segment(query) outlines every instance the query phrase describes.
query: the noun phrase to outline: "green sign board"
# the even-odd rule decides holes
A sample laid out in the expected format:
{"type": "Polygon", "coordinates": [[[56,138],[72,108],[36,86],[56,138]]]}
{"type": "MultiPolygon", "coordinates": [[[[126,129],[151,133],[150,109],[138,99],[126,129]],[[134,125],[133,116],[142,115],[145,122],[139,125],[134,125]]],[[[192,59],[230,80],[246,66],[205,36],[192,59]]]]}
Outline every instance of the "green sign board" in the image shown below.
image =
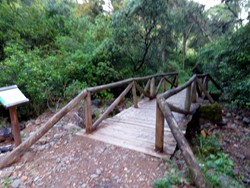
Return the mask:
{"type": "Polygon", "coordinates": [[[16,85],[11,86],[5,87],[0,88],[0,101],[4,107],[8,108],[13,106],[17,106],[17,105],[25,103],[29,101],[24,95],[18,88],[16,85]]]}

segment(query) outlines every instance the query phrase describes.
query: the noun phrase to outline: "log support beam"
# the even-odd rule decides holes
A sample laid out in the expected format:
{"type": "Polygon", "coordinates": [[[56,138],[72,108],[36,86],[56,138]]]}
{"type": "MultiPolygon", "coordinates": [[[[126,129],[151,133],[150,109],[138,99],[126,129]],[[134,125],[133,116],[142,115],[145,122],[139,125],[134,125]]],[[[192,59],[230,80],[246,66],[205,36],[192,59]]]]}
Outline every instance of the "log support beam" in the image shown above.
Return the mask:
{"type": "Polygon", "coordinates": [[[164,116],[160,108],[158,103],[156,101],[156,130],[155,135],[156,133],[155,138],[155,150],[159,152],[163,152],[164,142],[164,116]]]}

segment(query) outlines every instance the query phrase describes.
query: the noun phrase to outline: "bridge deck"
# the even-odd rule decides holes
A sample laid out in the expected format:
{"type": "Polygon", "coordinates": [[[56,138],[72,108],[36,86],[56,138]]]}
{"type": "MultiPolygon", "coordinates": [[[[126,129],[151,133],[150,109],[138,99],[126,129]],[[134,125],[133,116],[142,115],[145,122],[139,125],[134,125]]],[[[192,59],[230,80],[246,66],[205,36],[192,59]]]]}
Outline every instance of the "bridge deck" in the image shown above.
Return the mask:
{"type": "MultiPolygon", "coordinates": [[[[111,118],[108,118],[102,122],[99,128],[94,132],[90,134],[86,134],[82,132],[78,133],[78,135],[82,135],[86,137],[94,139],[108,143],[122,147],[134,150],[158,157],[164,157],[168,156],[173,153],[176,143],[166,121],[165,120],[164,139],[164,153],[159,153],[154,151],[155,145],[155,133],[156,111],[156,100],[145,99],[139,102],[139,108],[131,107],[125,110],[111,118]]],[[[186,89],[178,94],[168,99],[168,101],[176,106],[183,107],[185,102],[186,89]]],[[[183,114],[173,113],[178,123],[182,121],[187,118],[183,114]]],[[[185,129],[182,130],[185,132],[185,129]]]]}

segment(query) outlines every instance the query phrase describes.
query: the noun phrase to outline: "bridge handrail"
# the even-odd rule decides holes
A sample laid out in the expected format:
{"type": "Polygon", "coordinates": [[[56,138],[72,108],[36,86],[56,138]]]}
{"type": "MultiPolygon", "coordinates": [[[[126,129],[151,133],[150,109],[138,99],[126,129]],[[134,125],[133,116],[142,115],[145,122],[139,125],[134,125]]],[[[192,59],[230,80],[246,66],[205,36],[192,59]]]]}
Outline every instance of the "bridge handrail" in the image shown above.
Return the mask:
{"type": "Polygon", "coordinates": [[[162,94],[157,97],[156,118],[156,126],[155,149],[161,152],[163,151],[164,137],[164,118],[165,118],[177,143],[178,147],[181,151],[185,160],[191,171],[192,176],[197,187],[207,187],[204,177],[198,162],[195,158],[193,153],[184,135],[178,126],[177,122],[172,113],[172,111],[185,114],[186,115],[190,113],[191,103],[197,101],[197,95],[203,98],[207,97],[210,102],[215,103],[208,91],[208,81],[210,80],[218,89],[222,90],[216,82],[212,78],[209,74],[199,74],[193,76],[186,82],[182,85],[176,88],[171,89],[162,94]],[[166,100],[170,97],[180,92],[186,88],[186,97],[185,102],[184,109],[180,108],[168,103],[166,100]]]}
{"type": "Polygon", "coordinates": [[[83,100],[85,100],[85,116],[86,132],[91,133],[100,124],[102,120],[106,118],[108,115],[128,92],[132,89],[133,98],[134,102],[134,106],[137,107],[138,97],[137,99],[136,89],[142,93],[142,95],[147,96],[151,98],[155,97],[159,91],[162,85],[164,92],[166,89],[166,82],[171,84],[171,88],[178,86],[178,73],[174,72],[172,73],[168,73],[151,75],[149,76],[132,78],[117,82],[99,86],[89,87],[85,89],[60,110],[55,114],[43,125],[33,134],[23,142],[11,152],[2,158],[0,162],[0,169],[6,167],[19,160],[22,155],[38,140],[46,133],[63,117],[70,111],[78,105],[83,100]],[[121,86],[128,84],[127,88],[123,91],[120,95],[107,109],[100,118],[96,120],[96,122],[92,125],[91,100],[91,93],[94,93],[103,90],[121,86]],[[149,79],[144,89],[137,82],[149,79]],[[157,87],[155,89],[155,78],[161,77],[160,81],[157,87]],[[172,80],[167,76],[173,77],[173,80],[172,80]],[[147,93],[148,88],[150,91],[150,93],[147,93]]]}

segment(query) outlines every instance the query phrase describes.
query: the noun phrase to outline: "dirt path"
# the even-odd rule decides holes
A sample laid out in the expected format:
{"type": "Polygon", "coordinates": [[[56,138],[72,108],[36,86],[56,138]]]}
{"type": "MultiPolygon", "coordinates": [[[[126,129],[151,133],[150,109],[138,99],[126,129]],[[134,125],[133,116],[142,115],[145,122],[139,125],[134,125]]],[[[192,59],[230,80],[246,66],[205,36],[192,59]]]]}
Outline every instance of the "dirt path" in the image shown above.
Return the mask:
{"type": "MultiPolygon", "coordinates": [[[[11,187],[92,187],[151,187],[156,179],[163,177],[166,170],[166,165],[163,160],[140,153],[118,147],[75,135],[79,128],[70,123],[66,124],[59,122],[56,126],[33,146],[23,157],[20,162],[10,167],[0,171],[0,187],[7,185],[11,187]]],[[[34,129],[40,124],[47,119],[40,121],[38,120],[29,123],[23,134],[25,136],[32,134],[34,129]]]]}

